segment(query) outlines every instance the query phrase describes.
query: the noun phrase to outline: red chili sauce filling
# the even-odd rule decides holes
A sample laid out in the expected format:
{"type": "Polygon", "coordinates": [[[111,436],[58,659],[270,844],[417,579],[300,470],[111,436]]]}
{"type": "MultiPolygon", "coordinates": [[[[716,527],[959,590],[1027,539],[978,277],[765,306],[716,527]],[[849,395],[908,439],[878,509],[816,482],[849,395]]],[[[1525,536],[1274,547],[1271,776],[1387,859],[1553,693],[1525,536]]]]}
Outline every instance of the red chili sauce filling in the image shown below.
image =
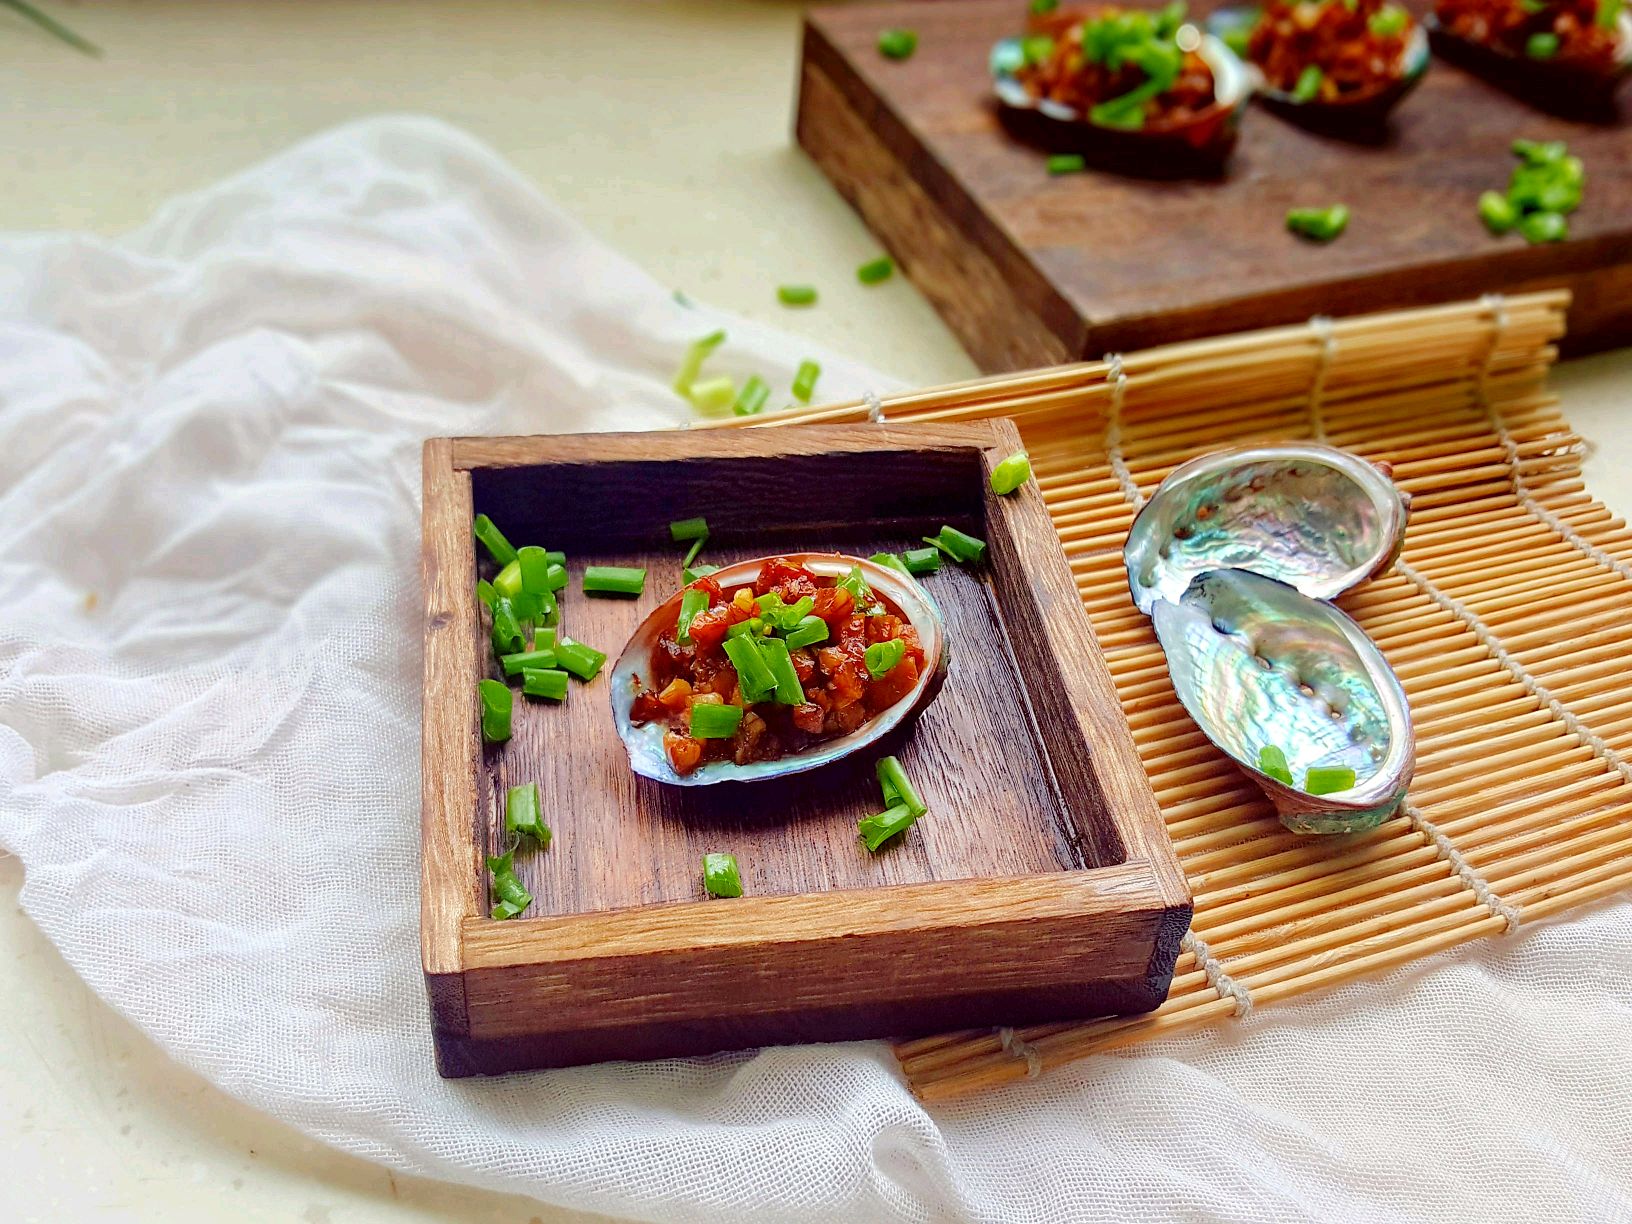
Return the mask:
{"type": "Polygon", "coordinates": [[[1614,71],[1618,53],[1618,29],[1604,27],[1598,20],[1601,0],[1555,0],[1544,5],[1526,5],[1517,0],[1439,0],[1434,11],[1443,28],[1474,43],[1495,48],[1523,58],[1531,36],[1550,33],[1558,39],[1558,50],[1551,59],[1600,76],[1614,71]]]}
{"type": "Polygon", "coordinates": [[[766,562],[752,583],[724,588],[711,576],[699,577],[689,588],[707,592],[709,603],[690,623],[690,645],[677,642],[677,624],[664,630],[653,652],[651,686],[636,693],[630,717],[635,724],[664,723],[664,749],[675,772],[683,775],[710,761],[731,760],[740,765],[776,759],[850,732],[912,693],[926,662],[916,630],[889,599],[874,591],[867,606],[858,607],[850,589],[780,556],[766,562]],[[789,651],[806,699],[797,705],[778,703],[775,697],[745,705],[736,670],[722,650],[729,628],[756,615],[755,598],[773,592],[788,606],[807,596],[815,600],[811,613],[828,625],[827,641],[789,651]],[[690,736],[691,708],[700,703],[724,703],[746,707],[733,738],[697,739],[690,736]],[[902,661],[879,679],[872,678],[863,660],[868,645],[900,638],[907,645],[902,661]]]}
{"type": "Polygon", "coordinates": [[[1315,99],[1325,102],[1344,102],[1368,96],[1390,86],[1403,73],[1405,49],[1414,25],[1409,19],[1397,33],[1379,34],[1371,28],[1371,21],[1383,10],[1386,0],[1355,0],[1352,7],[1337,0],[1270,0],[1251,33],[1247,54],[1263,71],[1269,85],[1284,92],[1293,92],[1303,71],[1312,65],[1323,72],[1315,99]]]}
{"type": "MultiPolygon", "coordinates": [[[[1085,114],[1095,106],[1127,94],[1146,82],[1146,72],[1129,62],[1113,69],[1104,64],[1090,62],[1083,49],[1083,27],[1090,23],[1118,16],[1127,10],[1115,5],[1062,6],[1048,13],[1029,16],[1027,34],[1054,39],[1048,54],[1018,70],[1017,77],[1034,97],[1051,100],[1085,114]]],[[[1217,104],[1212,71],[1201,57],[1192,51],[1183,53],[1181,73],[1170,87],[1144,103],[1145,126],[1159,128],[1191,120],[1217,104]]]]}

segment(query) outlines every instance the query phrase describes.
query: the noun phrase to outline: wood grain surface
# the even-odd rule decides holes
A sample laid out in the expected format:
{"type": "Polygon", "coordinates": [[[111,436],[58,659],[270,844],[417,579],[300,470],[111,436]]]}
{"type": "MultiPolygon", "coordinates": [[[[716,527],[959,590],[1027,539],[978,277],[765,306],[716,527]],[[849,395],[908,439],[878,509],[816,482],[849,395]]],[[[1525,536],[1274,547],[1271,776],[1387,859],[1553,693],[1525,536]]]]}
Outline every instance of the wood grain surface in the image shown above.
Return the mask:
{"type": "MultiPolygon", "coordinates": [[[[1380,142],[1360,143],[1304,130],[1255,106],[1246,114],[1238,150],[1221,179],[1152,180],[1100,172],[1049,177],[1044,150],[1010,137],[991,100],[986,60],[993,42],[1018,30],[1025,10],[1020,0],[949,0],[945,3],[850,5],[813,9],[807,20],[797,125],[798,140],[875,230],[985,370],[1015,369],[1309,318],[1547,287],[1572,289],[1569,346],[1579,352],[1632,342],[1632,132],[1627,123],[1591,124],[1548,115],[1439,59],[1380,142]],[[1587,163],[1587,189],[1566,243],[1529,247],[1519,236],[1491,237],[1475,215],[1480,191],[1505,188],[1514,161],[1507,149],[1515,136],[1565,140],[1587,163]],[[1329,246],[1304,243],[1283,229],[1287,208],[1342,201],[1354,210],[1347,234],[1329,246]],[[886,61],[875,49],[879,30],[907,24],[919,33],[919,50],[907,61],[886,61]]],[[[1202,15],[1215,4],[1201,0],[1190,11],[1202,15]]]]}
{"type": "MultiPolygon", "coordinates": [[[[772,1041],[918,1032],[1000,1016],[1060,1016],[1154,1007],[1165,994],[1190,901],[1043,503],[1033,485],[1005,499],[989,492],[989,468],[1021,445],[1011,423],[816,427],[794,430],[447,440],[427,449],[427,561],[428,636],[443,633],[444,565],[432,553],[463,556],[465,588],[493,567],[469,548],[469,514],[488,512],[513,541],[566,551],[572,578],[561,605],[564,631],[616,657],[639,622],[680,585],[680,549],[667,538],[669,521],[703,512],[714,534],[702,558],[716,564],[788,550],[903,551],[947,521],[988,539],[991,562],[979,572],[949,564],[923,581],[947,618],[951,669],[941,694],[914,726],[875,753],[783,782],[675,789],[633,775],[613,725],[607,676],[573,685],[566,704],[517,700],[510,741],[475,750],[474,733],[426,735],[426,779],[466,771],[469,810],[449,810],[457,785],[426,781],[444,843],[463,834],[486,854],[503,850],[503,798],[510,785],[538,782],[555,840],[547,852],[518,855],[517,868],[535,901],[521,920],[490,921],[484,898],[456,897],[458,872],[427,869],[424,886],[449,892],[426,910],[439,916],[464,906],[456,975],[431,979],[433,1007],[459,1013],[437,1023],[439,1056],[446,1075],[610,1057],[642,1057],[772,1041]],[[871,765],[885,751],[897,751],[931,809],[906,837],[871,855],[856,838],[856,820],[883,808],[871,765]],[[638,599],[586,597],[580,587],[585,564],[645,565],[647,588],[638,599]],[[699,860],[709,850],[737,855],[747,896],[723,901],[704,897],[699,860]]],[[[435,690],[473,718],[473,706],[448,690],[498,672],[472,600],[459,649],[437,642],[435,690]]]]}

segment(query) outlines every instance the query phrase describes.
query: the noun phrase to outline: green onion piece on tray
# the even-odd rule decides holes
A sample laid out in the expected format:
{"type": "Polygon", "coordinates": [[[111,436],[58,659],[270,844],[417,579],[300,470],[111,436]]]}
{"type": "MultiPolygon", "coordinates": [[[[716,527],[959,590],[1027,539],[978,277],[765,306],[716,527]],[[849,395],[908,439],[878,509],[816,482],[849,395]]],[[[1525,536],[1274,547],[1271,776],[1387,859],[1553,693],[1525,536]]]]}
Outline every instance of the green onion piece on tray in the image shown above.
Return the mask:
{"type": "Polygon", "coordinates": [[[819,363],[808,359],[801,362],[797,369],[792,385],[792,395],[799,403],[808,404],[812,397],[816,383],[822,371],[819,363]]]}
{"type": "Polygon", "coordinates": [[[696,739],[721,739],[733,737],[741,722],[744,712],[741,706],[706,703],[700,703],[690,706],[690,735],[696,739]]]}
{"type": "Polygon", "coordinates": [[[525,646],[525,638],[521,624],[521,618],[517,616],[513,602],[509,599],[501,597],[496,603],[493,611],[492,642],[496,654],[501,656],[521,651],[525,646]]]}
{"type": "Polygon", "coordinates": [[[905,562],[901,556],[895,553],[887,552],[880,552],[872,555],[869,559],[875,563],[898,571],[906,575],[911,576],[905,562]]]}
{"type": "Polygon", "coordinates": [[[1356,772],[1348,766],[1324,767],[1310,767],[1305,774],[1304,790],[1311,795],[1325,795],[1350,789],[1356,784],[1356,772]]]}
{"type": "Polygon", "coordinates": [[[684,566],[682,572],[682,579],[684,583],[689,585],[698,579],[718,572],[719,566],[705,565],[692,565],[684,566]]]}
{"type": "Polygon", "coordinates": [[[1048,157],[1046,163],[1047,172],[1052,176],[1068,175],[1084,171],[1086,167],[1086,160],[1081,154],[1056,154],[1048,157]]]}
{"type": "Polygon", "coordinates": [[[756,638],[748,635],[728,636],[723,640],[722,647],[738,674],[738,680],[744,696],[749,702],[758,701],[775,689],[776,683],[767,663],[762,655],[756,638]]]}
{"type": "Polygon", "coordinates": [[[683,569],[691,567],[707,542],[709,537],[705,535],[694,540],[686,553],[682,563],[683,569]]]}
{"type": "Polygon", "coordinates": [[[1560,41],[1557,35],[1549,32],[1534,33],[1526,40],[1525,53],[1527,57],[1539,60],[1548,60],[1557,55],[1560,45],[1560,41]]]}
{"type": "Polygon", "coordinates": [[[550,565],[555,566],[565,566],[567,558],[564,552],[557,550],[546,550],[546,556],[550,565]]]}
{"type": "Polygon", "coordinates": [[[906,550],[904,556],[904,563],[909,574],[916,576],[936,572],[940,569],[942,553],[940,549],[935,547],[906,550]]]}
{"type": "Polygon", "coordinates": [[[737,391],[735,380],[729,376],[722,376],[693,383],[691,401],[698,412],[704,415],[723,415],[729,413],[736,399],[737,391]]]}
{"type": "Polygon", "coordinates": [[[677,543],[708,538],[709,530],[706,518],[699,516],[670,522],[669,528],[672,540],[677,543]]]}
{"type": "Polygon", "coordinates": [[[563,635],[559,639],[555,648],[557,666],[586,682],[594,678],[606,661],[606,655],[600,651],[563,635]]]}
{"type": "Polygon", "coordinates": [[[987,542],[944,524],[937,537],[924,537],[924,542],[933,546],[960,563],[975,565],[983,563],[987,552],[987,542]]]}
{"type": "Polygon", "coordinates": [[[516,560],[517,552],[489,517],[485,514],[477,514],[473,521],[473,534],[485,547],[496,564],[505,566],[516,560]]]}
{"type": "Polygon", "coordinates": [[[727,853],[705,853],[702,857],[704,887],[708,895],[723,898],[733,898],[742,896],[742,887],[738,865],[734,855],[727,853]]]}
{"type": "Polygon", "coordinates": [[[1341,235],[1346,228],[1350,217],[1350,210],[1346,205],[1336,204],[1326,208],[1291,208],[1286,215],[1286,225],[1289,231],[1316,242],[1329,242],[1341,235]]]}
{"type": "Polygon", "coordinates": [[[503,683],[490,678],[479,681],[478,690],[482,708],[481,723],[482,736],[485,742],[498,743],[509,740],[512,730],[511,719],[513,704],[513,696],[510,689],[503,683]]]}
{"type": "Polygon", "coordinates": [[[900,61],[911,57],[917,46],[918,38],[916,33],[907,29],[895,28],[885,30],[879,35],[878,48],[881,54],[890,59],[900,61]]]}
{"type": "Polygon", "coordinates": [[[726,637],[731,638],[747,635],[752,636],[759,636],[764,626],[763,619],[756,616],[736,623],[728,627],[726,637]]]}
{"type": "Polygon", "coordinates": [[[560,615],[559,606],[556,594],[552,591],[541,596],[542,616],[538,624],[550,627],[558,626],[560,622],[560,615]]]}
{"type": "Polygon", "coordinates": [[[709,597],[707,592],[699,589],[688,589],[683,592],[676,628],[676,642],[682,645],[691,645],[690,628],[693,620],[709,606],[709,597]]]}
{"type": "Polygon", "coordinates": [[[1319,66],[1310,64],[1302,70],[1291,92],[1291,101],[1298,103],[1304,103],[1317,98],[1325,79],[1324,74],[1319,66]]]}
{"type": "Polygon", "coordinates": [[[487,858],[487,865],[492,877],[491,886],[493,894],[500,904],[494,908],[493,917],[514,917],[531,903],[532,897],[514,873],[514,850],[503,855],[487,858]],[[500,913],[500,909],[506,907],[506,912],[500,913]]]}
{"type": "Polygon", "coordinates": [[[859,266],[856,273],[858,279],[862,284],[871,285],[880,283],[890,278],[894,270],[894,261],[888,256],[880,256],[859,266]]]}
{"type": "Polygon", "coordinates": [[[1003,460],[993,469],[990,479],[990,484],[994,492],[1000,495],[1006,495],[1012,493],[1022,486],[1031,476],[1031,468],[1026,451],[1019,451],[1003,460]]]}
{"type": "Polygon", "coordinates": [[[517,550],[517,559],[522,590],[537,594],[548,591],[547,579],[549,564],[546,550],[535,546],[526,546],[517,550]]]}
{"type": "Polygon", "coordinates": [[[881,813],[861,819],[858,823],[858,832],[869,852],[877,852],[884,843],[912,826],[918,818],[904,805],[895,805],[881,813]]]}
{"type": "Polygon", "coordinates": [[[708,356],[727,339],[727,334],[722,328],[704,336],[689,347],[676,374],[673,384],[674,390],[684,398],[690,399],[693,387],[708,356]]]}
{"type": "Polygon", "coordinates": [[[556,641],[556,633],[553,629],[541,627],[535,630],[531,650],[502,655],[500,662],[507,676],[514,676],[529,668],[551,668],[555,666],[554,648],[556,641]]]}
{"type": "Polygon", "coordinates": [[[562,590],[568,585],[569,575],[563,564],[551,563],[546,568],[545,584],[547,589],[552,593],[562,590]]]}
{"type": "Polygon", "coordinates": [[[875,775],[880,784],[886,806],[904,805],[916,817],[924,815],[927,811],[927,806],[908,779],[898,758],[892,755],[882,758],[875,766],[875,775]]]}
{"type": "Polygon", "coordinates": [[[569,675],[566,671],[552,668],[529,668],[522,671],[523,683],[522,690],[525,696],[544,698],[559,701],[566,700],[569,675]]]}
{"type": "Polygon", "coordinates": [[[630,567],[590,565],[584,569],[582,587],[585,594],[600,594],[638,596],[643,592],[646,572],[644,567],[630,567]]]}
{"type": "Polygon", "coordinates": [[[777,293],[778,299],[783,305],[792,306],[805,306],[813,304],[818,300],[818,293],[815,286],[800,284],[798,285],[782,285],[778,287],[777,293]]]}
{"type": "Polygon", "coordinates": [[[542,821],[538,786],[535,781],[507,789],[505,805],[505,827],[509,835],[530,838],[538,843],[541,849],[548,848],[552,837],[551,830],[542,821]]]}
{"type": "Polygon", "coordinates": [[[1526,240],[1533,244],[1558,242],[1564,240],[1568,235],[1568,223],[1561,213],[1550,211],[1537,211],[1525,214],[1519,221],[1519,230],[1526,240]]]}
{"type": "Polygon", "coordinates": [[[1288,786],[1294,785],[1293,778],[1284,751],[1276,745],[1265,745],[1260,750],[1258,762],[1259,771],[1288,786]]]}
{"type": "Polygon", "coordinates": [[[769,385],[759,375],[753,374],[746,380],[733,406],[733,413],[738,416],[755,415],[762,411],[768,399],[770,391],[769,385]]]}
{"type": "Polygon", "coordinates": [[[519,560],[514,559],[502,567],[496,576],[493,583],[495,589],[500,596],[512,599],[523,591],[519,560]]]}
{"type": "Polygon", "coordinates": [[[480,579],[476,585],[476,595],[479,601],[488,608],[490,612],[494,609],[498,597],[495,588],[486,579],[480,579]]]}
{"type": "Polygon", "coordinates": [[[799,621],[796,627],[788,632],[785,640],[789,649],[796,649],[818,644],[827,640],[829,635],[828,625],[822,619],[812,615],[808,615],[799,621]]]}
{"type": "Polygon", "coordinates": [[[870,675],[875,679],[881,679],[897,667],[905,656],[906,643],[899,638],[875,643],[867,647],[864,653],[864,661],[870,675]]]}
{"type": "Polygon", "coordinates": [[[761,652],[775,681],[775,693],[778,704],[786,705],[800,705],[806,700],[803,688],[791,659],[789,649],[784,640],[772,637],[760,643],[761,652]]]}
{"type": "Polygon", "coordinates": [[[545,599],[549,593],[545,591],[541,596],[523,591],[510,598],[514,614],[525,630],[528,625],[542,619],[545,612],[545,599]]]}
{"type": "Polygon", "coordinates": [[[1478,203],[1478,211],[1482,221],[1493,234],[1504,234],[1512,230],[1518,223],[1519,213],[1515,205],[1503,194],[1490,190],[1481,194],[1478,203]]]}

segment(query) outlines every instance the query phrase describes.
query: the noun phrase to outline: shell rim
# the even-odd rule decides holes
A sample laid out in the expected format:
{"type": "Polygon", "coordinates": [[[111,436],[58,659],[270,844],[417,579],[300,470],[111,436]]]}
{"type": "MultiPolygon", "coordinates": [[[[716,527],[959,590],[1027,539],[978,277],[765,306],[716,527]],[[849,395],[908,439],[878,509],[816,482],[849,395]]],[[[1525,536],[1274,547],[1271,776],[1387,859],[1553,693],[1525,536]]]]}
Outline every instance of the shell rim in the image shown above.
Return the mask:
{"type": "MultiPolygon", "coordinates": [[[[683,776],[674,771],[660,751],[661,767],[653,767],[635,752],[634,738],[645,733],[629,719],[635,691],[626,681],[637,672],[628,663],[637,645],[650,646],[645,630],[660,617],[677,616],[684,585],[660,604],[634,629],[609,674],[609,696],[615,729],[636,775],[673,786],[698,786],[759,781],[807,772],[831,764],[890,734],[933,701],[932,686],[939,687],[947,658],[944,622],[936,602],[916,580],[865,558],[842,553],[780,552],[720,567],[711,577],[726,575],[725,584],[741,583],[737,575],[757,574],[763,565],[776,557],[795,560],[825,577],[848,573],[853,566],[860,566],[870,586],[884,591],[917,629],[926,623],[934,629],[933,639],[924,642],[926,663],[917,683],[907,695],[847,735],[828,740],[805,752],[740,766],[731,761],[712,761],[683,776]],[[911,613],[914,602],[923,616],[923,622],[911,613]]],[[[649,668],[649,656],[640,662],[642,669],[649,668]]]]}

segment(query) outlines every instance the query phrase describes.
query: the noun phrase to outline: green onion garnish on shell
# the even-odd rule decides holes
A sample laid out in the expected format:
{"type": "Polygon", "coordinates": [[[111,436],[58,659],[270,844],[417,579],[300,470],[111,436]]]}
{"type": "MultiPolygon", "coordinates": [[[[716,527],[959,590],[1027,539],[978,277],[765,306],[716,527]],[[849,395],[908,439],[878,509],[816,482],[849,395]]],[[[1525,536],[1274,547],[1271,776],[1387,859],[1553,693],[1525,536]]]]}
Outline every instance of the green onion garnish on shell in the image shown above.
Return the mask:
{"type": "Polygon", "coordinates": [[[683,591],[676,629],[676,640],[679,645],[691,645],[690,627],[696,616],[708,608],[709,597],[706,591],[694,588],[683,591]]]}
{"type": "Polygon", "coordinates": [[[1258,763],[1259,771],[1288,786],[1294,785],[1293,778],[1284,751],[1276,745],[1266,745],[1260,748],[1258,763]]]}
{"type": "Polygon", "coordinates": [[[886,676],[900,664],[905,655],[906,643],[899,638],[870,644],[864,652],[864,661],[870,675],[876,680],[886,676]]]}
{"type": "Polygon", "coordinates": [[[788,646],[784,640],[772,637],[759,643],[762,656],[767,663],[775,682],[775,695],[778,703],[785,705],[801,705],[805,700],[805,694],[792,661],[788,646]]]}
{"type": "Polygon", "coordinates": [[[785,642],[790,649],[804,648],[826,641],[829,635],[828,625],[820,618],[810,614],[801,619],[795,627],[786,634],[785,642]]]}
{"type": "Polygon", "coordinates": [[[1356,782],[1356,774],[1353,768],[1345,766],[1315,766],[1308,769],[1305,775],[1304,791],[1312,795],[1325,795],[1347,790],[1353,788],[1356,782]]]}
{"type": "Polygon", "coordinates": [[[912,576],[904,560],[899,554],[887,552],[880,552],[872,555],[869,559],[875,563],[895,570],[907,576],[912,576]]]}
{"type": "Polygon", "coordinates": [[[690,708],[690,736],[696,739],[721,739],[734,737],[744,714],[742,706],[711,703],[695,703],[690,708]]]}

